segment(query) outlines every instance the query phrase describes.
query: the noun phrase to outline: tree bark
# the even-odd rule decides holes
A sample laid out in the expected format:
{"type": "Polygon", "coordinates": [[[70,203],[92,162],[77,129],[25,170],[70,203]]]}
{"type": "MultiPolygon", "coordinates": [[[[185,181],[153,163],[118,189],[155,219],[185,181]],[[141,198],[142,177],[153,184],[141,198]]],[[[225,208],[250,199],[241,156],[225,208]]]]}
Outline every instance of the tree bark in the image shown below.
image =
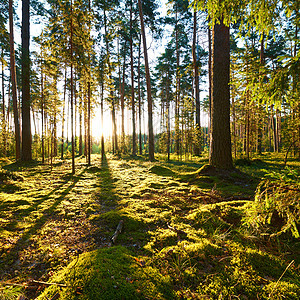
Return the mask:
{"type": "MultiPolygon", "coordinates": [[[[21,150],[20,137],[20,129],[19,118],[18,109],[17,92],[16,71],[15,61],[14,40],[14,35],[13,14],[13,0],[9,0],[9,23],[10,33],[9,37],[10,41],[10,68],[12,87],[13,108],[14,114],[15,136],[16,158],[16,160],[19,160],[21,155],[20,154],[21,150]]],[[[4,105],[4,109],[3,112],[5,110],[5,106],[4,105]]]]}
{"type": "Polygon", "coordinates": [[[82,123],[83,105],[83,95],[81,86],[79,83],[79,96],[80,94],[79,101],[80,101],[79,106],[79,156],[82,156],[83,137],[82,134],[82,123]]]}
{"type": "Polygon", "coordinates": [[[70,101],[71,107],[71,135],[72,153],[72,174],[75,174],[75,157],[74,130],[74,114],[73,95],[73,70],[73,13],[72,0],[71,1],[71,15],[70,42],[70,61],[71,67],[70,81],[71,97],[70,101]]]}
{"type": "Polygon", "coordinates": [[[124,111],[125,103],[124,105],[125,87],[125,79],[126,61],[126,42],[125,40],[124,50],[123,67],[122,82],[120,102],[121,102],[121,142],[122,152],[125,153],[125,134],[124,117],[124,111]]]}
{"type": "Polygon", "coordinates": [[[91,118],[90,114],[91,110],[91,95],[90,80],[88,83],[88,107],[87,118],[88,136],[88,140],[87,163],[89,165],[91,165],[91,118]]]}
{"type": "Polygon", "coordinates": [[[44,133],[44,115],[45,117],[44,110],[44,89],[43,76],[43,72],[41,72],[41,140],[42,146],[41,144],[42,150],[42,162],[44,165],[45,159],[45,151],[44,142],[45,138],[44,133]]]}
{"type": "Polygon", "coordinates": [[[221,20],[220,24],[215,24],[213,28],[212,60],[212,85],[211,130],[210,151],[209,164],[217,168],[224,169],[232,169],[233,167],[231,148],[230,123],[230,90],[229,86],[230,72],[230,56],[229,27],[225,26],[222,20],[221,20]]]}
{"type": "Polygon", "coordinates": [[[28,161],[32,160],[32,155],[31,151],[32,143],[31,129],[30,108],[31,103],[30,96],[30,54],[29,50],[30,40],[30,0],[22,0],[22,27],[21,31],[22,45],[22,59],[21,57],[22,65],[22,127],[22,161],[28,161]]]}
{"type": "Polygon", "coordinates": [[[147,48],[146,37],[145,32],[143,15],[142,6],[141,0],[138,0],[139,11],[141,26],[141,30],[143,41],[144,57],[145,63],[146,79],[147,91],[148,113],[148,124],[149,138],[148,136],[149,144],[149,159],[150,161],[154,161],[154,145],[153,124],[152,108],[153,104],[152,105],[151,85],[149,68],[148,59],[147,48]]]}
{"type": "Polygon", "coordinates": [[[142,132],[141,128],[142,124],[141,119],[141,105],[142,107],[141,100],[141,86],[140,81],[141,77],[140,66],[141,48],[141,35],[140,33],[139,40],[138,65],[138,108],[139,126],[139,154],[142,155],[142,132]]]}
{"type": "Polygon", "coordinates": [[[201,133],[200,112],[200,105],[199,84],[199,74],[197,58],[196,50],[197,34],[197,13],[198,12],[194,11],[193,33],[193,43],[192,50],[193,60],[194,74],[195,94],[196,115],[196,126],[197,140],[195,150],[195,155],[199,156],[201,153],[201,133]]]}
{"type": "Polygon", "coordinates": [[[102,130],[101,139],[101,161],[104,162],[105,154],[104,136],[103,128],[104,118],[104,106],[103,108],[104,100],[104,80],[102,80],[101,87],[101,126],[102,130]]]}
{"type": "Polygon", "coordinates": [[[6,144],[7,146],[6,135],[6,131],[8,128],[8,126],[6,126],[5,111],[5,88],[4,69],[4,50],[2,46],[1,60],[2,62],[2,75],[1,73],[2,81],[2,128],[3,146],[3,154],[6,155],[7,153],[6,144]]]}
{"type": "Polygon", "coordinates": [[[209,52],[208,61],[208,71],[209,89],[209,122],[208,126],[209,136],[211,132],[211,111],[212,93],[212,47],[211,34],[211,30],[209,26],[208,27],[208,48],[209,52]]]}
{"type": "Polygon", "coordinates": [[[132,118],[132,155],[135,156],[136,154],[136,132],[135,113],[135,102],[134,83],[134,75],[133,48],[133,25],[132,12],[133,8],[132,6],[132,2],[131,0],[130,15],[130,47],[131,67],[131,98],[132,118]]]}
{"type": "Polygon", "coordinates": [[[175,28],[175,34],[176,54],[176,87],[175,108],[175,151],[178,157],[179,155],[179,150],[180,146],[179,145],[180,141],[179,124],[179,113],[180,93],[180,52],[178,42],[179,38],[178,37],[178,6],[176,2],[176,8],[175,19],[176,23],[175,28]]]}
{"type": "Polygon", "coordinates": [[[61,143],[62,141],[61,148],[61,160],[63,160],[64,154],[64,135],[65,119],[65,108],[66,92],[66,76],[67,68],[65,65],[64,85],[63,100],[63,105],[62,122],[62,132],[61,143]]]}

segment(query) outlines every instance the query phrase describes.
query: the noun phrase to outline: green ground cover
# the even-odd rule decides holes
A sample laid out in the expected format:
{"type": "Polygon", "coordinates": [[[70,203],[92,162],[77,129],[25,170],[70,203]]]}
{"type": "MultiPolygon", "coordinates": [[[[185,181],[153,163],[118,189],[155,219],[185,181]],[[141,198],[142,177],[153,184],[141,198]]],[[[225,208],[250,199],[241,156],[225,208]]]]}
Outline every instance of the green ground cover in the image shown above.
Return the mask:
{"type": "MultiPolygon", "coordinates": [[[[299,200],[299,194],[292,192],[298,189],[299,162],[290,161],[286,170],[280,157],[263,156],[251,161],[241,159],[236,161],[236,172],[218,172],[209,168],[205,159],[191,162],[166,161],[148,162],[141,157],[134,159],[127,157],[119,158],[110,156],[102,163],[99,156],[94,155],[91,168],[87,166],[83,158],[76,158],[76,176],[70,174],[70,163],[58,161],[52,167],[35,162],[30,164],[14,164],[7,161],[1,161],[0,177],[0,299],[16,299],[22,294],[31,299],[56,299],[146,299],[300,299],[300,243],[294,232],[299,224],[291,216],[297,216],[298,206],[285,218],[290,221],[277,228],[285,219],[280,214],[274,222],[276,215],[258,204],[257,199],[265,199],[265,194],[255,196],[255,191],[262,178],[273,172],[286,175],[278,180],[289,182],[291,194],[287,194],[289,199],[299,200]],[[115,245],[110,245],[110,239],[121,219],[124,223],[123,231],[118,237],[115,245]],[[32,283],[32,279],[56,284],[48,286],[32,283]],[[269,221],[258,224],[257,220],[265,214],[269,221]]],[[[289,202],[276,207],[277,212],[291,206],[289,202]]]]}

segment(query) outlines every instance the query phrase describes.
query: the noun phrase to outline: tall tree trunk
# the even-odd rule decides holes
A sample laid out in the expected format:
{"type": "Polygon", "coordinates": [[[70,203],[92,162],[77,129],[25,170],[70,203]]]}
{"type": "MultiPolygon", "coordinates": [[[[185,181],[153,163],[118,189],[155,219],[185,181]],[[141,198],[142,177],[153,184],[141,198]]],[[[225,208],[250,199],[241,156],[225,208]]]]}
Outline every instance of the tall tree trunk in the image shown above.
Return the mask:
{"type": "Polygon", "coordinates": [[[71,97],[70,101],[71,107],[71,133],[72,153],[72,174],[75,174],[75,157],[74,130],[74,115],[73,94],[74,90],[73,83],[73,13],[72,0],[71,1],[71,19],[70,38],[70,54],[71,58],[70,60],[71,68],[71,72],[70,77],[71,75],[70,81],[71,97]]]}
{"type": "MultiPolygon", "coordinates": [[[[88,165],[91,165],[91,152],[92,148],[91,133],[91,59],[90,50],[88,53],[88,95],[88,165]]],[[[89,12],[91,15],[91,1],[89,0],[88,2],[89,12]]],[[[88,25],[89,31],[89,36],[91,29],[90,24],[88,25]]],[[[88,39],[90,40],[90,35],[88,39]]]]}
{"type": "Polygon", "coordinates": [[[123,68],[122,80],[121,93],[121,115],[121,142],[122,152],[125,153],[125,134],[124,117],[124,111],[125,103],[124,105],[125,87],[125,79],[126,61],[126,42],[125,40],[124,49],[123,68]]]}
{"type": "Polygon", "coordinates": [[[180,51],[178,43],[179,38],[178,37],[178,6],[176,2],[175,25],[175,34],[176,54],[176,85],[175,106],[175,151],[178,157],[179,155],[179,145],[180,141],[179,130],[179,113],[180,93],[180,51]]]}
{"type": "Polygon", "coordinates": [[[210,141],[211,127],[211,117],[212,111],[211,113],[212,93],[212,47],[211,34],[211,30],[209,26],[208,27],[208,48],[209,52],[208,61],[208,68],[209,92],[209,96],[208,94],[209,100],[209,122],[208,127],[209,135],[209,139],[210,141]]]}
{"type": "Polygon", "coordinates": [[[66,80],[67,80],[66,76],[67,68],[65,64],[65,70],[64,81],[64,85],[63,100],[63,104],[62,121],[62,129],[61,146],[61,160],[63,160],[64,154],[64,135],[65,119],[65,110],[66,90],[66,80]]]}
{"type": "Polygon", "coordinates": [[[197,141],[195,149],[195,155],[199,156],[201,153],[201,133],[200,112],[200,105],[199,84],[199,74],[197,56],[196,52],[197,34],[197,13],[198,12],[194,11],[193,33],[193,43],[192,50],[193,60],[194,74],[195,94],[196,114],[196,123],[197,141]]]}
{"type": "Polygon", "coordinates": [[[91,109],[91,95],[90,80],[88,83],[88,116],[87,114],[88,121],[87,119],[88,125],[88,147],[87,156],[88,160],[87,161],[88,165],[91,165],[91,115],[90,117],[91,109]]]}
{"type": "Polygon", "coordinates": [[[250,92],[251,91],[247,90],[246,95],[246,105],[245,103],[246,109],[245,123],[246,135],[246,142],[245,147],[246,145],[245,151],[246,153],[246,157],[249,161],[250,155],[250,109],[249,105],[250,99],[250,92]]]}
{"type": "Polygon", "coordinates": [[[135,102],[134,83],[134,71],[133,44],[133,26],[132,11],[133,9],[132,4],[132,0],[130,3],[131,7],[130,8],[130,47],[131,67],[131,99],[132,119],[132,155],[135,156],[136,154],[136,133],[135,114],[135,102]]]}
{"type": "MultiPolygon", "coordinates": [[[[13,14],[13,0],[9,0],[9,23],[10,33],[9,37],[10,41],[10,68],[12,87],[13,108],[14,114],[15,135],[16,159],[17,160],[21,159],[20,158],[21,147],[20,142],[20,128],[18,110],[17,90],[16,73],[15,59],[14,42],[14,35],[13,14]]],[[[4,109],[5,111],[5,107],[4,105],[4,109]]]]}
{"type": "Polygon", "coordinates": [[[57,99],[58,95],[57,88],[57,76],[54,80],[54,84],[56,89],[55,99],[54,100],[54,108],[53,125],[53,156],[56,157],[57,155],[57,99]]]}
{"type": "Polygon", "coordinates": [[[211,131],[210,152],[209,163],[213,166],[222,169],[232,169],[233,165],[231,149],[230,122],[230,90],[229,85],[230,75],[230,52],[229,31],[229,27],[225,26],[222,19],[219,24],[215,24],[213,28],[212,60],[212,86],[211,131]]]}
{"type": "Polygon", "coordinates": [[[43,165],[45,161],[45,156],[44,139],[45,139],[44,132],[44,115],[45,117],[44,110],[44,85],[43,80],[44,76],[42,71],[41,74],[41,131],[42,155],[42,161],[43,165]]]}
{"type": "Polygon", "coordinates": [[[8,128],[8,126],[6,126],[5,113],[5,88],[4,69],[4,48],[2,47],[1,59],[2,63],[2,101],[2,129],[3,147],[3,154],[6,155],[7,150],[6,144],[7,146],[6,135],[6,131],[8,128]]]}
{"type": "Polygon", "coordinates": [[[80,94],[79,102],[80,100],[79,107],[79,156],[82,156],[83,137],[82,134],[82,123],[83,105],[83,97],[81,84],[79,82],[79,96],[80,94]]]}
{"type": "Polygon", "coordinates": [[[22,161],[28,161],[32,160],[32,155],[31,151],[32,143],[31,129],[30,110],[30,55],[29,49],[30,37],[30,0],[22,0],[22,27],[21,31],[22,43],[22,59],[21,57],[22,65],[22,161]]]}
{"type": "MultiPolygon", "coordinates": [[[[116,152],[120,151],[118,149],[117,136],[117,130],[115,112],[115,105],[113,89],[114,88],[110,87],[110,98],[112,106],[112,110],[111,111],[112,115],[112,119],[113,131],[112,136],[113,154],[116,150],[116,152]]],[[[111,66],[110,60],[110,56],[108,40],[107,25],[106,13],[106,9],[105,8],[103,9],[104,15],[104,22],[105,38],[107,57],[107,66],[108,64],[110,82],[112,83],[113,82],[111,66]]]]}
{"type": "Polygon", "coordinates": [[[142,108],[141,99],[141,86],[140,82],[141,78],[140,66],[141,50],[141,35],[140,33],[139,38],[138,63],[138,108],[139,126],[139,154],[142,155],[142,133],[141,110],[141,106],[142,108]]]}
{"type": "Polygon", "coordinates": [[[105,153],[104,136],[104,130],[103,126],[104,120],[104,106],[103,108],[104,102],[104,80],[102,80],[101,85],[101,126],[102,130],[101,139],[101,161],[103,162],[105,158],[105,153]]]}
{"type": "MultiPolygon", "coordinates": [[[[167,159],[169,162],[170,158],[170,101],[169,90],[169,86],[166,86],[166,120],[167,138],[167,159]]],[[[169,75],[169,73],[167,76],[168,79],[169,75]]]]}
{"type": "MultiPolygon", "coordinates": [[[[257,150],[258,154],[262,154],[262,120],[261,116],[260,107],[258,107],[258,126],[257,145],[257,150]]],[[[264,41],[265,37],[263,33],[261,40],[260,51],[260,66],[263,67],[265,63],[264,50],[264,41]]],[[[263,75],[260,75],[260,80],[262,86],[263,83],[263,75]]]]}
{"type": "Polygon", "coordinates": [[[149,144],[149,159],[150,161],[154,161],[154,144],[153,123],[152,109],[153,103],[152,105],[151,85],[149,68],[148,59],[147,48],[146,37],[145,32],[143,15],[142,6],[141,0],[138,0],[139,11],[141,26],[141,30],[143,41],[144,56],[145,62],[146,80],[147,90],[148,112],[148,124],[149,138],[148,136],[149,144]]]}

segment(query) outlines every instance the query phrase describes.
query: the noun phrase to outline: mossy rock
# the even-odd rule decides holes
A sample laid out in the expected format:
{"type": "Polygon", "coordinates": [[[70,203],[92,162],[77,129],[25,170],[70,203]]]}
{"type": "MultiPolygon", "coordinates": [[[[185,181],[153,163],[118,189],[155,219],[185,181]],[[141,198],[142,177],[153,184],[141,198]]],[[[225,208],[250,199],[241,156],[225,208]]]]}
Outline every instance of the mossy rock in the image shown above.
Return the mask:
{"type": "Polygon", "coordinates": [[[175,172],[169,168],[157,165],[152,166],[149,170],[152,174],[153,173],[157,175],[164,176],[174,176],[175,174],[175,172]]]}

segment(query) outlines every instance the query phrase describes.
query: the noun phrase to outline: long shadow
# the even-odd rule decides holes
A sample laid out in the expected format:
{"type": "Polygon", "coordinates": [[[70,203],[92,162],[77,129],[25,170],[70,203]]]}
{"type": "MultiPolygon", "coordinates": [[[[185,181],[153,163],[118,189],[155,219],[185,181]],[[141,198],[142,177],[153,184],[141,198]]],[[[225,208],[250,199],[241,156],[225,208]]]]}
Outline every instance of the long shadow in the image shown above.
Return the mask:
{"type": "Polygon", "coordinates": [[[118,197],[115,193],[115,190],[116,186],[114,182],[110,168],[106,156],[103,158],[105,159],[101,161],[101,168],[96,171],[99,171],[97,175],[96,175],[98,178],[97,183],[99,188],[97,192],[97,196],[101,204],[109,209],[110,208],[115,208],[117,204],[118,197]]]}
{"type": "MultiPolygon", "coordinates": [[[[12,221],[4,226],[3,225],[2,229],[7,230],[14,230],[14,229],[18,222],[16,219],[21,218],[27,216],[32,212],[36,210],[38,206],[42,204],[45,201],[51,196],[61,189],[64,185],[68,183],[71,178],[70,176],[66,177],[64,181],[58,186],[52,190],[47,194],[46,195],[36,196],[37,200],[34,200],[34,204],[32,206],[30,202],[29,202],[25,200],[20,200],[0,203],[2,204],[0,206],[1,212],[5,213],[5,209],[9,207],[11,208],[16,207],[20,205],[31,205],[27,208],[23,209],[14,209],[12,213],[11,211],[12,216],[10,218],[12,221]]],[[[74,175],[73,178],[78,181],[83,173],[76,177],[74,175]]]]}
{"type": "MultiPolygon", "coordinates": [[[[78,175],[73,177],[73,181],[66,189],[61,192],[61,194],[50,207],[46,209],[42,212],[42,216],[36,219],[34,225],[24,232],[18,239],[11,248],[8,249],[5,263],[10,262],[11,267],[13,265],[17,257],[19,251],[26,247],[27,243],[30,239],[33,236],[39,231],[54,213],[59,204],[63,201],[66,196],[74,187],[81,178],[82,174],[86,171],[85,169],[78,175]]],[[[47,194],[43,199],[43,201],[46,200],[47,194]]],[[[3,268],[0,263],[0,270],[3,268]]],[[[60,187],[58,187],[54,190],[56,190],[60,187]]]]}
{"type": "Polygon", "coordinates": [[[116,194],[116,182],[113,176],[112,171],[109,165],[109,162],[106,157],[101,163],[101,168],[94,169],[97,173],[98,180],[97,182],[98,188],[96,192],[96,196],[100,205],[101,205],[101,209],[98,216],[95,220],[95,225],[101,228],[101,235],[105,234],[111,236],[115,230],[121,218],[124,222],[124,231],[120,238],[119,243],[123,245],[130,246],[132,245],[132,237],[145,227],[145,225],[142,221],[134,219],[133,217],[124,213],[121,208],[120,201],[121,200],[120,196],[116,194]]]}

